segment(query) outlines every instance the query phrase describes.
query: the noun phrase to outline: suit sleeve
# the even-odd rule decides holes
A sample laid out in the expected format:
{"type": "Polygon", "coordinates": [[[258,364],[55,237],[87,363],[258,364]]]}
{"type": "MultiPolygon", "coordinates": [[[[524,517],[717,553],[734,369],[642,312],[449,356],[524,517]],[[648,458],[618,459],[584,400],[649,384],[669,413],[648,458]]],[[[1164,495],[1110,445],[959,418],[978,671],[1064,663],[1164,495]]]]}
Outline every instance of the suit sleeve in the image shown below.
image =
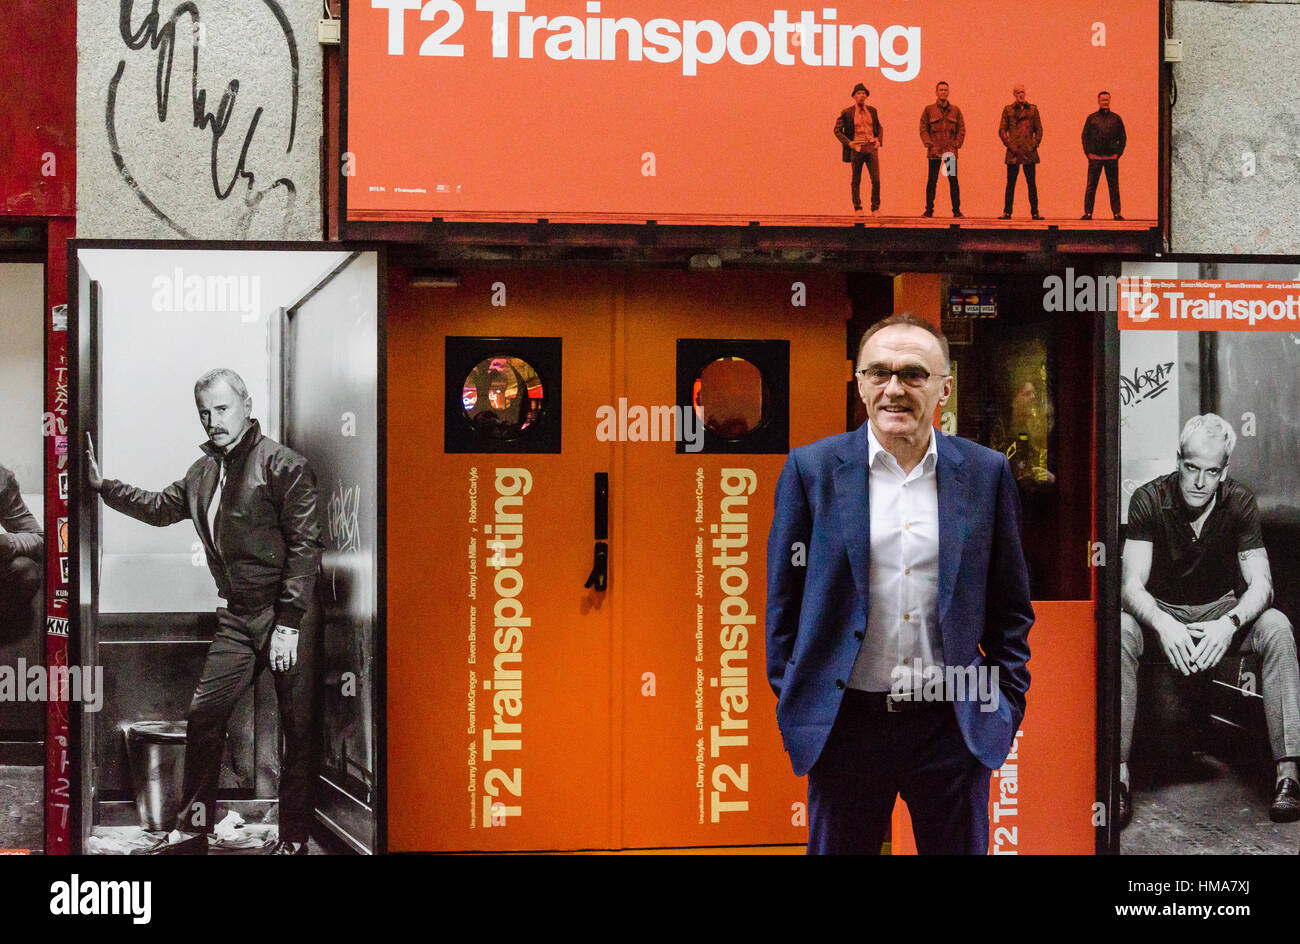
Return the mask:
{"type": "Polygon", "coordinates": [[[987,589],[986,621],[981,643],[987,663],[997,667],[1001,692],[1012,706],[1013,721],[1018,726],[1023,717],[1030,680],[1027,664],[1030,654],[1027,637],[1035,618],[1030,601],[1029,577],[1020,537],[1020,500],[1008,459],[1002,456],[999,476],[995,526],[987,589]]]}
{"type": "Polygon", "coordinates": [[[315,475],[305,458],[297,456],[274,476],[279,506],[279,523],[286,549],[286,558],[276,610],[276,624],[298,630],[314,597],[323,549],[320,525],[317,489],[315,475]]]}
{"type": "Polygon", "coordinates": [[[774,694],[780,698],[784,674],[793,653],[797,634],[807,571],[807,558],[812,529],[812,519],[799,470],[797,451],[788,456],[776,486],[774,517],[767,544],[767,602],[765,623],[768,678],[774,694]]]}
{"type": "Polygon", "coordinates": [[[837,140],[846,147],[851,146],[852,141],[851,137],[848,137],[843,129],[844,123],[844,114],[840,113],[836,118],[833,128],[833,132],[837,140]]]}
{"type": "Polygon", "coordinates": [[[930,127],[928,119],[927,109],[923,109],[920,119],[919,130],[921,141],[928,151],[932,144],[932,139],[930,133],[930,127]]]}
{"type": "Polygon", "coordinates": [[[999,136],[1004,146],[1010,148],[1010,134],[1011,114],[1009,108],[1004,108],[1001,118],[999,128],[999,136]]]}
{"type": "Polygon", "coordinates": [[[1127,142],[1126,131],[1122,119],[1116,116],[1118,127],[1118,137],[1116,153],[1117,158],[1122,155],[1126,147],[1127,142]]]}
{"type": "Polygon", "coordinates": [[[100,494],[104,502],[109,508],[153,526],[164,527],[185,520],[189,517],[185,483],[185,479],[175,482],[158,492],[139,489],[117,480],[105,479],[102,483],[100,494]]]}
{"type": "Polygon", "coordinates": [[[1032,147],[1036,148],[1040,145],[1043,138],[1043,130],[1040,113],[1036,106],[1033,108],[1033,122],[1032,127],[1034,138],[1032,147]]]}
{"type": "Polygon", "coordinates": [[[954,143],[955,149],[960,149],[964,144],[966,133],[966,126],[962,111],[954,106],[956,113],[956,138],[954,143]]]}
{"type": "Polygon", "coordinates": [[[16,477],[6,469],[0,469],[0,531],[0,561],[7,561],[17,557],[25,557],[39,561],[44,555],[44,537],[42,528],[23,501],[16,477]]]}

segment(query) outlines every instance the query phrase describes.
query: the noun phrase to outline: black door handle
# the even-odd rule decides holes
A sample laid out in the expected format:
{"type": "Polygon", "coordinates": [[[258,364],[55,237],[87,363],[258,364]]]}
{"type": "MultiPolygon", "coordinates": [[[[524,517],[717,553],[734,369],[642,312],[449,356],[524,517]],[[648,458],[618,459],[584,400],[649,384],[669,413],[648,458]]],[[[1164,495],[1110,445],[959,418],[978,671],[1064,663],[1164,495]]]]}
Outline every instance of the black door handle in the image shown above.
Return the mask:
{"type": "Polygon", "coordinates": [[[608,566],[608,544],[603,541],[597,541],[594,550],[594,556],[592,569],[584,585],[587,588],[593,588],[598,592],[603,592],[607,589],[608,566]]]}
{"type": "Polygon", "coordinates": [[[584,586],[602,592],[606,591],[608,576],[608,545],[609,473],[595,473],[594,482],[594,530],[595,544],[592,569],[584,586]]]}

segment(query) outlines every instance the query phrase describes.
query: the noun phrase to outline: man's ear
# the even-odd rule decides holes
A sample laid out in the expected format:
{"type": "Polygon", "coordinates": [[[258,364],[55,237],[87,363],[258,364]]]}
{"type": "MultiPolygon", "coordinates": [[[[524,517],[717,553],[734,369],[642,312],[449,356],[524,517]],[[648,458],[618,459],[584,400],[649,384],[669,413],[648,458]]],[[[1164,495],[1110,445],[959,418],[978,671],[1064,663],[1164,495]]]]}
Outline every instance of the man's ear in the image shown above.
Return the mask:
{"type": "Polygon", "coordinates": [[[938,406],[942,407],[951,397],[954,380],[952,376],[946,376],[943,381],[942,391],[938,402],[938,406]]]}

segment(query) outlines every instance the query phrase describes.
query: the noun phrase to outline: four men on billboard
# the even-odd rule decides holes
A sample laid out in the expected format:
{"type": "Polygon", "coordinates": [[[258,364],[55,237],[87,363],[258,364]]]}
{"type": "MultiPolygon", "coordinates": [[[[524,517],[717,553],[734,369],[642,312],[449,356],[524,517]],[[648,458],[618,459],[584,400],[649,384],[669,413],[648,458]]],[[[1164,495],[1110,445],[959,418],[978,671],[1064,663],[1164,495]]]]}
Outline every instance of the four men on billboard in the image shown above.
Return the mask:
{"type": "Polygon", "coordinates": [[[1131,814],[1129,767],[1138,695],[1137,684],[1139,662],[1164,659],[1186,680],[1202,679],[1228,655],[1256,653],[1262,662],[1259,686],[1276,773],[1275,795],[1269,813],[1275,823],[1300,820],[1300,777],[1296,774],[1300,750],[1300,669],[1290,620],[1273,607],[1272,577],[1256,500],[1249,488],[1226,474],[1237,438],[1233,427],[1219,416],[1209,413],[1188,419],[1181,433],[1175,471],[1140,486],[1131,497],[1122,561],[1120,798],[1118,820],[1122,828],[1131,814]]]}
{"type": "MultiPolygon", "coordinates": [[[[1027,101],[1026,86],[1018,82],[1013,89],[1013,102],[1003,107],[998,133],[1005,150],[1006,179],[1002,220],[1012,219],[1017,178],[1024,173],[1031,219],[1041,221],[1036,172],[1040,159],[1038,149],[1044,135],[1039,107],[1027,101]]],[[[950,83],[941,80],[935,87],[936,101],[924,107],[920,120],[920,140],[925,147],[928,164],[924,218],[932,218],[939,172],[947,176],[953,217],[962,218],[956,156],[965,142],[966,124],[961,109],[949,101],[950,83]]],[[[855,102],[836,117],[833,131],[842,148],[842,160],[852,167],[850,193],[855,213],[862,214],[860,183],[864,165],[872,181],[871,214],[878,214],[880,203],[879,149],[883,146],[883,132],[877,109],[865,104],[870,92],[859,82],[851,92],[855,102]]],[[[1106,90],[1098,94],[1099,110],[1086,118],[1081,141],[1089,162],[1082,220],[1091,220],[1097,187],[1104,170],[1114,218],[1121,221],[1118,162],[1127,144],[1123,120],[1110,109],[1111,95],[1106,90]]]]}

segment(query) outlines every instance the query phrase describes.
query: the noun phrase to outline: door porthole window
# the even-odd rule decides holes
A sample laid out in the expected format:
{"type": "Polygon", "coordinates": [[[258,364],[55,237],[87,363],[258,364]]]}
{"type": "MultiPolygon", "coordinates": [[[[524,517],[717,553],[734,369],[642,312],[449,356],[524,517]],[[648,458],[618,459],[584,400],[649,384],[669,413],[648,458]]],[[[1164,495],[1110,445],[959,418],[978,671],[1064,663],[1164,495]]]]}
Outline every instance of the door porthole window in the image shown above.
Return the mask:
{"type": "Polygon", "coordinates": [[[764,423],[768,399],[760,369],[744,357],[724,356],[713,360],[704,366],[695,379],[692,391],[692,403],[697,416],[707,430],[724,439],[736,441],[752,433],[764,423]]]}
{"type": "Polygon", "coordinates": [[[533,427],[540,417],[545,405],[544,387],[538,372],[530,363],[522,358],[501,354],[483,359],[474,366],[462,382],[461,403],[464,415],[475,431],[495,439],[513,439],[533,427]]]}

